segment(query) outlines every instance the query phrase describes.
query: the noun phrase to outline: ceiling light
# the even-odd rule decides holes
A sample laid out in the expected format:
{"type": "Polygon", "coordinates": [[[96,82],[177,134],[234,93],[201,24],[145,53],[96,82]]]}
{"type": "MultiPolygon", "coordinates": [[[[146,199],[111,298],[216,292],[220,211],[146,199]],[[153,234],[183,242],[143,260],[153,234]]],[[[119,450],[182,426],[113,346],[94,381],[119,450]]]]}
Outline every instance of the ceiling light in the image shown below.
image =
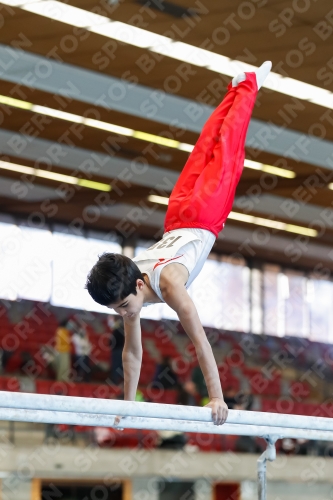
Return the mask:
{"type": "Polygon", "coordinates": [[[262,164],[262,169],[260,169],[264,172],[271,173],[271,174],[287,178],[294,178],[296,177],[296,173],[290,170],[284,169],[277,167],[264,164],[262,164]]]}
{"type": "Polygon", "coordinates": [[[98,182],[85,179],[78,179],[78,180],[77,184],[84,187],[107,192],[111,191],[111,186],[108,184],[98,182]]]}
{"type": "Polygon", "coordinates": [[[244,162],[244,166],[251,169],[259,170],[279,176],[287,178],[295,178],[296,176],[295,172],[285,169],[265,164],[251,160],[245,158],[244,162]]]}
{"type": "Polygon", "coordinates": [[[104,130],[114,133],[127,136],[133,136],[135,130],[113,124],[108,123],[93,119],[87,118],[86,118],[82,120],[82,123],[87,126],[104,130]]]}
{"type": "Polygon", "coordinates": [[[154,46],[161,47],[172,44],[172,40],[164,36],[124,23],[107,19],[108,22],[99,26],[94,26],[90,28],[90,31],[115,39],[121,42],[143,48],[149,48],[154,46]]]}
{"type": "Polygon", "coordinates": [[[33,106],[31,103],[24,101],[1,95],[0,98],[0,104],[2,104],[18,108],[22,109],[31,110],[32,106],[33,106]]]}
{"type": "Polygon", "coordinates": [[[31,111],[48,116],[54,117],[55,118],[69,121],[78,123],[82,123],[83,121],[83,117],[69,113],[59,110],[42,106],[36,105],[32,105],[31,111]]]}
{"type": "Polygon", "coordinates": [[[263,85],[263,87],[303,100],[307,100],[310,102],[323,106],[331,108],[333,107],[333,94],[325,89],[318,87],[290,78],[284,77],[278,74],[271,72],[266,79],[263,85]]]}
{"type": "Polygon", "coordinates": [[[168,205],[169,201],[169,199],[168,197],[164,197],[156,195],[149,195],[148,197],[148,201],[153,202],[151,203],[156,203],[166,205],[168,205]]]}
{"type": "Polygon", "coordinates": [[[208,62],[212,58],[211,54],[214,56],[212,61],[208,64],[207,68],[217,72],[221,72],[225,74],[230,76],[234,76],[242,72],[252,72],[257,68],[252,65],[238,60],[233,60],[225,56],[207,51],[209,55],[208,56],[208,62]],[[220,67],[223,63],[222,68],[220,67]]]}
{"type": "Polygon", "coordinates": [[[320,90],[316,87],[315,86],[315,90],[309,99],[309,101],[315,104],[332,109],[333,109],[333,93],[328,91],[329,90],[320,89],[320,90]]]}
{"type": "MultiPolygon", "coordinates": [[[[308,228],[301,226],[294,225],[282,222],[263,218],[241,213],[231,211],[228,217],[230,219],[252,224],[258,225],[271,228],[308,236],[314,237],[318,234],[316,230],[308,228]]],[[[155,195],[148,195],[148,201],[164,205],[168,205],[169,198],[155,195]]]]}
{"type": "Polygon", "coordinates": [[[14,7],[18,7],[22,8],[26,5],[30,3],[36,3],[42,0],[6,0],[2,2],[0,2],[6,5],[14,7]]]}
{"type": "Polygon", "coordinates": [[[63,174],[48,171],[44,170],[34,169],[35,170],[34,175],[44,178],[54,180],[61,182],[64,182],[72,184],[77,184],[77,178],[63,174]]]}
{"type": "Polygon", "coordinates": [[[44,1],[30,2],[23,2],[22,9],[41,15],[48,18],[74,26],[83,28],[106,23],[110,20],[105,17],[86,10],[69,5],[65,3],[53,0],[42,0],[44,1]]]}
{"type": "Polygon", "coordinates": [[[91,181],[67,175],[35,168],[16,164],[3,161],[0,161],[0,169],[16,172],[37,177],[45,178],[70,184],[80,185],[89,188],[102,191],[111,191],[111,186],[108,184],[91,181]]]}
{"type": "MultiPolygon", "coordinates": [[[[302,86],[298,84],[301,83],[294,79],[285,77],[285,78],[280,79],[278,88],[280,92],[285,93],[294,97],[306,100],[311,100],[316,97],[316,94],[318,94],[318,87],[302,82],[302,86]]],[[[331,93],[324,89],[320,89],[320,94],[327,97],[331,93]]]]}
{"type": "Polygon", "coordinates": [[[206,52],[210,53],[204,50],[182,42],[175,42],[167,44],[153,46],[149,49],[152,51],[160,54],[166,56],[179,60],[187,62],[194,65],[204,67],[207,63],[207,56],[206,52]],[[206,61],[204,60],[206,55],[206,61]]]}
{"type": "Polygon", "coordinates": [[[258,225],[271,228],[308,236],[312,237],[316,237],[318,233],[316,230],[300,226],[285,223],[278,221],[263,218],[245,214],[231,211],[228,217],[230,219],[252,224],[258,225]]]}
{"type": "Polygon", "coordinates": [[[180,150],[191,153],[193,151],[194,147],[194,146],[189,144],[183,143],[179,143],[178,148],[180,150]]]}
{"type": "Polygon", "coordinates": [[[6,170],[8,170],[28,175],[34,175],[35,168],[25,166],[9,163],[4,161],[0,161],[0,168],[6,170]]]}
{"type": "Polygon", "coordinates": [[[252,160],[246,159],[244,161],[244,166],[249,168],[257,170],[261,170],[261,166],[262,164],[258,162],[252,160]]]}
{"type": "Polygon", "coordinates": [[[149,134],[144,132],[136,131],[135,131],[133,135],[133,137],[139,139],[158,144],[168,147],[173,148],[178,148],[179,144],[179,141],[174,140],[160,136],[149,134]]]}
{"type": "Polygon", "coordinates": [[[318,235],[318,231],[310,228],[306,228],[304,227],[291,224],[286,224],[286,226],[284,229],[285,231],[303,235],[312,237],[316,237],[318,235]]]}

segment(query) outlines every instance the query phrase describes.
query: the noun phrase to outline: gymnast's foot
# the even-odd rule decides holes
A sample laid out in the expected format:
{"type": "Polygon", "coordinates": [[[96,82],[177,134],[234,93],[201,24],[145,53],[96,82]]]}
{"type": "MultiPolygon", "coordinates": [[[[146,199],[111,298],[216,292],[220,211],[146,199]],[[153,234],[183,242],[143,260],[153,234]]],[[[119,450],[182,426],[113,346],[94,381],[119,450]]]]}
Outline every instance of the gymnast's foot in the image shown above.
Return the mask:
{"type": "MultiPolygon", "coordinates": [[[[258,89],[259,90],[270,71],[272,67],[272,65],[271,61],[265,61],[259,68],[255,70],[256,77],[258,89]]],[[[235,87],[246,79],[246,77],[245,73],[240,73],[232,79],[232,86],[235,87]]]]}
{"type": "Polygon", "coordinates": [[[264,82],[270,71],[272,67],[272,62],[270,61],[265,61],[259,68],[255,70],[256,77],[258,89],[259,90],[264,82]]]}
{"type": "Polygon", "coordinates": [[[243,82],[246,78],[246,76],[244,72],[239,74],[232,79],[232,87],[236,87],[239,83],[243,82]]]}

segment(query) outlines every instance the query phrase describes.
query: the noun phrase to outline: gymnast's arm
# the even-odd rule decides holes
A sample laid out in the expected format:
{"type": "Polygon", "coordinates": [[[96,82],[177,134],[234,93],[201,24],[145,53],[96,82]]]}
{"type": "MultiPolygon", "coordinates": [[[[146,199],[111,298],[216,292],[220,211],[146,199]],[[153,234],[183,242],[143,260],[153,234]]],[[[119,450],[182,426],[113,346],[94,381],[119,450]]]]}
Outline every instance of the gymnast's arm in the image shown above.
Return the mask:
{"type": "Polygon", "coordinates": [[[180,268],[181,265],[175,263],[167,266],[162,270],[160,280],[160,287],[163,298],[170,307],[177,312],[180,321],[184,329],[193,343],[195,347],[198,360],[205,379],[210,400],[209,406],[212,410],[212,417],[216,425],[223,424],[227,418],[228,410],[224,400],[217,366],[212,349],[205,332],[201,324],[196,308],[191,298],[188,294],[185,288],[184,274],[180,268]]]}
{"type": "Polygon", "coordinates": [[[125,342],[122,355],[124,378],[124,400],[133,401],[135,400],[136,393],[140,375],[142,360],[142,350],[141,331],[140,316],[138,313],[133,319],[124,317],[124,322],[125,342]]]}
{"type": "MultiPolygon", "coordinates": [[[[142,351],[141,332],[140,315],[138,314],[132,318],[128,318],[124,317],[124,324],[125,342],[122,355],[124,378],[124,400],[133,401],[135,400],[136,393],[141,369],[142,359],[142,351]]],[[[123,417],[119,416],[116,416],[114,422],[114,426],[118,427],[123,417]]]]}

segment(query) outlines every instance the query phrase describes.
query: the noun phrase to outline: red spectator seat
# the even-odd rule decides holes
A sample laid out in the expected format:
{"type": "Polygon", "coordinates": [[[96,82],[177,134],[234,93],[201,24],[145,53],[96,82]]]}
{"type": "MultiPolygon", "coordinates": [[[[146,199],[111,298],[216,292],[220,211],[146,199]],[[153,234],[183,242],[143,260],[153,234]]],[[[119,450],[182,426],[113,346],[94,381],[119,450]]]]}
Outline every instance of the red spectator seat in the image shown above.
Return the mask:
{"type": "Polygon", "coordinates": [[[63,395],[69,395],[70,387],[68,383],[60,381],[48,380],[42,380],[36,379],[35,383],[36,385],[36,392],[40,394],[63,395]]]}
{"type": "Polygon", "coordinates": [[[289,391],[290,395],[298,401],[303,401],[309,397],[310,395],[311,389],[309,383],[305,381],[296,381],[290,383],[289,391]]]}
{"type": "Polygon", "coordinates": [[[75,397],[79,397],[82,396],[81,384],[79,384],[69,383],[67,386],[67,394],[64,395],[66,395],[75,397]]]}
{"type": "Polygon", "coordinates": [[[20,384],[19,380],[15,377],[0,377],[0,384],[1,390],[5,391],[16,392],[20,391],[20,384]]]}

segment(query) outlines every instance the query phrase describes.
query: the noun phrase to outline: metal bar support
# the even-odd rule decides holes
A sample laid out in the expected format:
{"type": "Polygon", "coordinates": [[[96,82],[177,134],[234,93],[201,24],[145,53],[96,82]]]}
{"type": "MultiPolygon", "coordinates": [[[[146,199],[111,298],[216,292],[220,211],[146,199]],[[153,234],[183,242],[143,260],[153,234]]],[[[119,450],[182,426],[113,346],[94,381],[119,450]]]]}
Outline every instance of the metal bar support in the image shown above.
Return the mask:
{"type": "Polygon", "coordinates": [[[278,438],[271,436],[266,436],[265,439],[267,443],[267,448],[257,460],[257,470],[258,492],[258,500],[266,500],[267,490],[266,465],[267,460],[272,461],[276,460],[276,450],[275,443],[278,438]]]}

